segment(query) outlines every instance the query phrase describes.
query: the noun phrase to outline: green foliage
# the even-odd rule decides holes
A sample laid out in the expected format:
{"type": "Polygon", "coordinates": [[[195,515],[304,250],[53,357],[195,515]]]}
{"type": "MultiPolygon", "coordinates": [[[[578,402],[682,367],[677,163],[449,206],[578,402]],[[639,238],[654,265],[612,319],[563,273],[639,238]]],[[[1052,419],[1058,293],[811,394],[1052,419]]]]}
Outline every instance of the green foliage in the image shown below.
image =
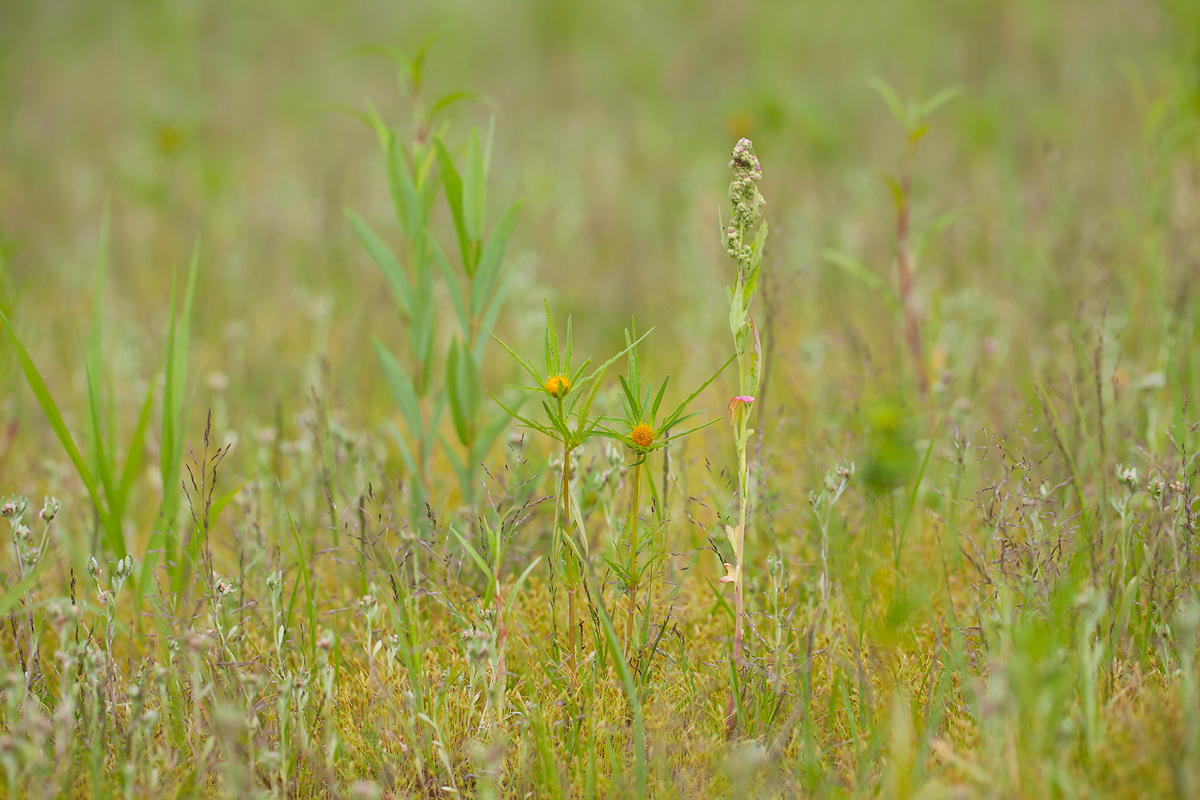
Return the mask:
{"type": "Polygon", "coordinates": [[[271,3],[198,15],[153,3],[82,15],[17,0],[1,29],[4,168],[0,191],[0,298],[6,394],[0,402],[0,485],[64,498],[52,525],[21,497],[0,498],[12,545],[0,554],[0,794],[103,797],[783,797],[840,798],[1195,797],[1200,781],[1196,452],[1200,338],[1194,280],[1197,14],[1186,4],[905,4],[810,7],[765,2],[699,16],[687,5],[471,3],[447,42],[349,51],[389,59],[404,97],[351,112],[365,127],[306,110],[312,97],[381,95],[372,62],[329,63],[328,43],[427,27],[431,10],[409,3],[356,12],[271,3]],[[744,135],[766,160],[771,231],[737,207],[720,240],[736,273],[722,282],[694,224],[711,217],[723,147],[744,135]],[[113,269],[77,252],[98,193],[113,193],[113,269]],[[194,219],[205,225],[205,280],[166,269],[194,219]],[[647,340],[630,324],[620,378],[578,356],[585,348],[621,350],[620,330],[632,313],[657,325],[647,340]],[[504,113],[483,124],[484,96],[437,87],[439,77],[503,91],[504,113]],[[374,163],[385,210],[364,206],[363,142],[380,145],[374,163]],[[886,69],[893,86],[964,86],[912,102],[869,75],[886,69]],[[529,386],[499,391],[511,368],[489,333],[503,333],[529,386]],[[732,394],[733,449],[694,410],[724,411],[732,394]],[[561,330],[529,300],[545,293],[574,315],[561,330]],[[151,312],[171,293],[166,361],[151,312]],[[192,430],[192,406],[211,408],[211,449],[192,430]],[[508,258],[517,220],[537,272],[508,258]],[[705,376],[731,356],[739,376],[705,376]],[[193,42],[204,42],[203,70],[188,65],[193,42]],[[704,390],[675,406],[680,381],[704,390]],[[883,268],[904,258],[907,282],[883,268]],[[869,178],[893,169],[884,193],[869,178]]]}
{"type": "MultiPolygon", "coordinates": [[[[344,212],[369,255],[382,271],[410,330],[408,356],[399,360],[378,339],[373,343],[388,385],[404,419],[407,435],[393,433],[412,484],[412,518],[420,521],[435,489],[431,473],[432,445],[438,441],[452,465],[466,508],[475,509],[481,464],[505,428],[504,414],[482,415],[480,372],[488,341],[486,333],[502,309],[514,270],[506,262],[509,241],[514,231],[520,203],[511,204],[487,232],[487,181],[495,118],[482,145],[478,128],[472,128],[460,166],[433,125],[441,113],[458,101],[483,98],[470,92],[453,92],[435,101],[427,114],[417,100],[415,139],[404,145],[396,131],[388,127],[369,103],[366,115],[355,114],[372,126],[382,147],[393,208],[406,244],[405,256],[398,258],[378,234],[355,212],[347,208],[344,212]],[[430,214],[440,186],[443,190],[454,221],[465,280],[452,270],[430,227],[430,214]],[[439,276],[452,300],[459,327],[444,354],[436,352],[435,289],[439,276]],[[448,406],[461,454],[437,431],[444,407],[448,406]],[[434,378],[437,363],[444,362],[445,374],[440,382],[434,378]]],[[[355,53],[380,53],[393,59],[406,74],[413,95],[420,95],[428,41],[411,60],[394,48],[361,48],[355,53]]]]}

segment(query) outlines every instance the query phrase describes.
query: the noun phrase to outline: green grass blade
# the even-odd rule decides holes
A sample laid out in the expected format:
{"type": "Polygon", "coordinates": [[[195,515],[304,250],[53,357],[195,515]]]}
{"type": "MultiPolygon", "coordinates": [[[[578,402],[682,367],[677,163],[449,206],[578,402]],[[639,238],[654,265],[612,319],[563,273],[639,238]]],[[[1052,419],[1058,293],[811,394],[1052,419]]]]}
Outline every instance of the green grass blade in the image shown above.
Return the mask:
{"type": "MultiPolygon", "coordinates": [[[[107,510],[101,500],[97,484],[74,442],[67,428],[56,403],[23,345],[17,336],[10,321],[4,313],[0,310],[0,319],[6,336],[15,353],[20,367],[29,385],[61,444],[78,473],[103,524],[107,527],[107,510]]],[[[123,548],[117,555],[122,558],[125,554],[123,548]]]]}

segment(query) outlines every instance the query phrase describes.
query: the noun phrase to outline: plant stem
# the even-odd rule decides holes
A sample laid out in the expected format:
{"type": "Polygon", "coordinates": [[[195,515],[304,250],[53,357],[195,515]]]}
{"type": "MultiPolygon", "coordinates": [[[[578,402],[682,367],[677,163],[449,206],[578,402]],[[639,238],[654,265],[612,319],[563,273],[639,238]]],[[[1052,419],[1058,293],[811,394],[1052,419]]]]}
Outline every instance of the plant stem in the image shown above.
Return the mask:
{"type": "Polygon", "coordinates": [[[633,646],[633,629],[639,580],[637,569],[637,512],[640,499],[640,480],[641,460],[634,467],[633,477],[632,498],[626,528],[626,537],[629,549],[628,574],[628,604],[626,624],[626,647],[627,653],[632,652],[633,646]]]}
{"type": "MultiPolygon", "coordinates": [[[[565,586],[567,592],[570,647],[573,675],[577,670],[577,652],[575,595],[576,583],[575,573],[572,567],[574,563],[574,555],[569,543],[564,542],[565,550],[566,577],[565,586]]],[[[572,448],[564,443],[563,474],[561,490],[561,501],[565,518],[562,530],[564,535],[569,537],[571,533],[570,504],[570,457],[572,448]]]]}
{"type": "MultiPolygon", "coordinates": [[[[744,559],[744,544],[748,502],[747,498],[748,476],[745,447],[739,448],[739,522],[736,530],[735,565],[737,578],[734,582],[735,602],[735,625],[733,651],[733,662],[735,673],[741,661],[744,607],[743,601],[744,559]]],[[[735,723],[736,700],[735,695],[736,687],[732,686],[727,712],[727,727],[732,730],[735,723]]]]}
{"type": "Polygon", "coordinates": [[[735,616],[734,657],[735,663],[740,661],[743,632],[743,588],[744,574],[742,570],[744,563],[744,546],[747,511],[748,472],[746,455],[744,447],[739,453],[739,479],[740,484],[739,493],[739,522],[737,530],[736,567],[738,571],[738,579],[735,583],[735,616]]]}
{"type": "Polygon", "coordinates": [[[896,236],[897,240],[897,266],[899,290],[902,302],[905,321],[905,337],[922,398],[928,394],[929,386],[929,378],[923,359],[918,318],[912,296],[913,286],[913,270],[909,245],[910,214],[909,209],[909,198],[911,191],[911,173],[907,164],[908,153],[905,154],[906,163],[903,169],[900,185],[900,201],[897,216],[896,236]]]}

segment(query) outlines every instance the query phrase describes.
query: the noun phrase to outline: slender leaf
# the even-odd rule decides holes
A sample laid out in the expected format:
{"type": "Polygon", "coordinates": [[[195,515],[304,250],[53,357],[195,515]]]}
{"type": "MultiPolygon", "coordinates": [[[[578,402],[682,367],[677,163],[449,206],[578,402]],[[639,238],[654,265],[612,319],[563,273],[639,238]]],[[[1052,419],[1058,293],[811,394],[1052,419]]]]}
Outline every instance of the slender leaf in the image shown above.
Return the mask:
{"type": "Polygon", "coordinates": [[[370,255],[383,273],[403,314],[411,317],[413,308],[413,290],[409,278],[391,251],[365,221],[349,208],[345,208],[344,212],[370,255]]]}
{"type": "Polygon", "coordinates": [[[465,169],[463,176],[463,215],[467,238],[474,242],[482,240],[486,213],[486,176],[479,132],[476,127],[468,138],[465,169]]]}
{"type": "Polygon", "coordinates": [[[518,201],[509,207],[501,216],[493,228],[480,256],[478,268],[472,283],[470,309],[472,317],[477,318],[483,309],[497,282],[502,264],[507,253],[509,240],[515,228],[516,220],[522,204],[518,201]]]}

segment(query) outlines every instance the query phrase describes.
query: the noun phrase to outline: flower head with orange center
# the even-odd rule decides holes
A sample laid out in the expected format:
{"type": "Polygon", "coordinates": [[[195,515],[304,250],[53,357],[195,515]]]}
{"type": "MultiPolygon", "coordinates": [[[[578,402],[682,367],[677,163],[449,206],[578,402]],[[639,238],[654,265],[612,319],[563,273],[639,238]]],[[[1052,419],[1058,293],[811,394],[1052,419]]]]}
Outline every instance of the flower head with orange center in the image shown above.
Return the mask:
{"type": "Polygon", "coordinates": [[[644,423],[640,423],[633,428],[630,434],[630,439],[633,444],[639,448],[644,449],[649,449],[652,445],[654,441],[654,434],[652,428],[644,423]]]}
{"type": "Polygon", "coordinates": [[[544,389],[551,395],[557,398],[561,398],[566,395],[570,388],[570,380],[564,375],[555,375],[548,378],[544,384],[544,389]]]}

